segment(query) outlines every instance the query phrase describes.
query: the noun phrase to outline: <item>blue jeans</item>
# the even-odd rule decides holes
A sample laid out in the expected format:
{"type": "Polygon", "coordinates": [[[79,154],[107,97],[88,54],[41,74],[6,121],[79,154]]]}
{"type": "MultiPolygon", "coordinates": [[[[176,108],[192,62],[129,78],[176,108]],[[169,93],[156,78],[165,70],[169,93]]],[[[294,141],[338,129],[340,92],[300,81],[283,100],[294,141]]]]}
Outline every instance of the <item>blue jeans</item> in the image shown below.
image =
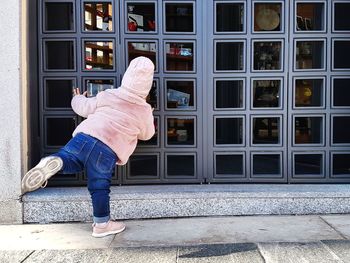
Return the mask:
{"type": "Polygon", "coordinates": [[[100,223],[107,222],[110,218],[110,209],[109,198],[111,178],[114,172],[117,159],[117,157],[113,150],[99,140],[83,133],[79,133],[74,137],[62,148],[55,154],[52,156],[59,156],[63,161],[62,171],[64,174],[77,173],[86,169],[88,181],[88,187],[92,200],[94,223],[100,223]]]}

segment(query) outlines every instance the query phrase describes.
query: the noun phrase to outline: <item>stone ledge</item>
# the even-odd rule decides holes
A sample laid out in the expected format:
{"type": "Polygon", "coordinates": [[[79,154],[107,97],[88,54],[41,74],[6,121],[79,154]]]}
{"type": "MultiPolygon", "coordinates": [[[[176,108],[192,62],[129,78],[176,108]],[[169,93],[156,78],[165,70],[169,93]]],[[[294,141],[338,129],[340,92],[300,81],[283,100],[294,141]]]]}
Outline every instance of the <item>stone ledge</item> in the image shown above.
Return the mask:
{"type": "Polygon", "coordinates": [[[18,200],[7,200],[5,201],[0,201],[0,224],[22,224],[23,222],[23,218],[22,213],[23,215],[23,210],[22,203],[18,200]]]}
{"type": "MultiPolygon", "coordinates": [[[[264,215],[317,214],[337,214],[350,213],[350,185],[267,185],[255,185],[232,184],[228,185],[163,185],[141,186],[129,186],[111,187],[111,213],[113,218],[122,219],[157,218],[170,217],[215,216],[242,215],[264,215]]],[[[92,210],[88,191],[83,188],[48,188],[23,196],[24,208],[24,222],[34,223],[67,222],[73,221],[90,222],[92,210]]]]}

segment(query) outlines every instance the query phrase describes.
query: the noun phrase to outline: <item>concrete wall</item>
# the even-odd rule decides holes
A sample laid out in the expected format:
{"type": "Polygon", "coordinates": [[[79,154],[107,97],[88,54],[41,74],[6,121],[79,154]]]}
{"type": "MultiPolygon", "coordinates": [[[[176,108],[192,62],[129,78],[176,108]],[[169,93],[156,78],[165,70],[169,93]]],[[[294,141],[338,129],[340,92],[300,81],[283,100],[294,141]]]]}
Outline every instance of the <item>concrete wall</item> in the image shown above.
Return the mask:
{"type": "Polygon", "coordinates": [[[22,139],[26,133],[26,123],[22,115],[23,108],[27,105],[22,103],[26,96],[23,97],[22,87],[25,82],[23,78],[23,71],[21,65],[25,59],[22,59],[23,52],[21,52],[22,42],[21,27],[22,29],[22,7],[25,8],[25,1],[18,0],[0,1],[0,94],[0,192],[0,223],[22,223],[22,204],[19,198],[21,194],[20,184],[22,172],[24,170],[23,163],[24,157],[22,144],[26,141],[22,139]]]}

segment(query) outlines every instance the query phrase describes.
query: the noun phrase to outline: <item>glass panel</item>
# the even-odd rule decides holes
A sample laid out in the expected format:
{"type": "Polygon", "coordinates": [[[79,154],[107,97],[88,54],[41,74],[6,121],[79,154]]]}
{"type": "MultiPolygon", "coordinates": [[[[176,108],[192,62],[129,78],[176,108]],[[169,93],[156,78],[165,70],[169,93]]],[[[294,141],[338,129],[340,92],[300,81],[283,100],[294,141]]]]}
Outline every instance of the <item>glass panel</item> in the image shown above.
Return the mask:
{"type": "Polygon", "coordinates": [[[334,106],[350,106],[350,78],[348,79],[334,79],[333,82],[333,102],[334,106]]]}
{"type": "Polygon", "coordinates": [[[334,41],[334,68],[345,69],[350,69],[350,51],[349,53],[350,47],[350,41],[334,41]]]}
{"type": "Polygon", "coordinates": [[[185,176],[194,176],[195,174],[195,158],[194,156],[186,155],[181,156],[179,155],[168,155],[167,158],[167,175],[172,176],[180,175],[185,176]]]}
{"type": "Polygon", "coordinates": [[[253,107],[257,108],[262,107],[279,107],[280,105],[280,101],[281,81],[279,80],[253,80],[253,107]]]}
{"type": "Polygon", "coordinates": [[[243,30],[244,16],[244,4],[242,3],[217,3],[216,6],[216,31],[219,32],[242,32],[243,30]]]}
{"type": "Polygon", "coordinates": [[[166,32],[192,32],[194,31],[193,16],[193,4],[191,3],[166,3],[165,5],[166,27],[166,32]]]}
{"type": "Polygon", "coordinates": [[[309,174],[322,174],[322,167],[323,159],[322,155],[318,154],[296,154],[294,157],[294,165],[295,173],[296,175],[309,174]]]}
{"type": "Polygon", "coordinates": [[[243,42],[218,42],[220,43],[216,43],[216,70],[243,70],[243,51],[244,47],[243,42]]]}
{"type": "Polygon", "coordinates": [[[74,81],[72,80],[46,80],[46,107],[53,108],[71,108],[71,104],[72,94],[74,86],[74,81]]]}
{"type": "Polygon", "coordinates": [[[107,2],[103,2],[105,3],[85,3],[84,5],[85,13],[84,11],[85,17],[84,16],[85,21],[85,25],[84,30],[87,31],[113,31],[113,19],[112,17],[113,13],[112,4],[107,2]]]}
{"type": "Polygon", "coordinates": [[[86,41],[84,42],[85,48],[84,46],[85,52],[85,64],[84,68],[88,70],[114,69],[113,68],[113,42],[100,42],[86,41]]]}
{"type": "Polygon", "coordinates": [[[156,57],[157,49],[156,42],[128,42],[128,55],[129,63],[135,58],[141,56],[147,57],[148,58],[152,61],[155,66],[155,70],[157,68],[156,57]]]}
{"type": "Polygon", "coordinates": [[[323,123],[322,117],[296,117],[295,120],[295,143],[298,144],[302,144],[321,143],[322,141],[322,121],[323,123]]]}
{"type": "Polygon", "coordinates": [[[153,137],[150,139],[146,141],[140,140],[138,141],[138,145],[143,146],[148,145],[152,146],[157,145],[158,141],[159,128],[158,119],[159,118],[154,118],[155,133],[153,137]]]}
{"type": "Polygon", "coordinates": [[[322,41],[297,41],[296,48],[296,68],[299,69],[319,69],[324,67],[324,42],[322,41]]]}
{"type": "Polygon", "coordinates": [[[158,107],[158,92],[157,81],[153,81],[151,89],[148,96],[147,95],[146,102],[150,104],[152,108],[157,109],[158,107]]]}
{"type": "Polygon", "coordinates": [[[297,6],[296,28],[297,31],[309,31],[324,30],[324,4],[322,3],[298,3],[297,6]]]}
{"type": "Polygon", "coordinates": [[[259,42],[255,41],[254,44],[254,70],[280,70],[281,68],[281,42],[259,42]]]}
{"type": "Polygon", "coordinates": [[[76,125],[75,126],[76,120],[72,117],[70,118],[48,118],[46,119],[47,129],[47,133],[46,138],[47,146],[63,146],[72,138],[72,134],[74,130],[76,125]]]}
{"type": "Polygon", "coordinates": [[[194,119],[192,118],[188,118],[184,117],[182,118],[168,118],[167,121],[167,144],[170,145],[194,145],[194,119]]]}
{"type": "Polygon", "coordinates": [[[48,31],[53,30],[51,31],[68,30],[73,30],[74,26],[73,25],[73,16],[74,18],[73,11],[73,3],[59,3],[53,2],[51,3],[45,3],[46,10],[45,19],[46,19],[45,24],[45,30],[48,31]]]}
{"type": "Polygon", "coordinates": [[[254,117],[253,120],[253,144],[276,144],[280,143],[280,119],[275,117],[276,118],[260,117],[254,117]]]}
{"type": "Polygon", "coordinates": [[[350,11],[350,3],[335,3],[334,6],[334,24],[335,22],[334,29],[337,30],[342,31],[346,31],[350,30],[350,15],[349,17],[350,11]]]}
{"type": "Polygon", "coordinates": [[[318,107],[322,106],[323,102],[322,103],[323,97],[323,79],[298,79],[295,83],[295,107],[318,107]]]}
{"type": "Polygon", "coordinates": [[[155,14],[155,4],[153,3],[128,3],[127,6],[128,13],[127,16],[128,20],[127,27],[127,31],[130,32],[135,32],[133,31],[142,32],[155,31],[156,29],[155,14]]]}
{"type": "Polygon", "coordinates": [[[183,81],[177,80],[179,81],[166,81],[167,101],[167,108],[188,109],[193,109],[194,107],[194,81],[183,81]]]}
{"type": "Polygon", "coordinates": [[[226,175],[235,174],[242,175],[243,173],[243,155],[216,155],[216,174],[228,174],[226,175]]]}
{"type": "Polygon", "coordinates": [[[87,94],[88,97],[93,97],[97,95],[98,93],[107,89],[111,89],[114,88],[114,80],[112,79],[89,79],[85,81],[85,82],[87,94]]]}
{"type": "Polygon", "coordinates": [[[133,155],[130,157],[129,164],[129,175],[130,177],[139,176],[156,176],[158,172],[158,163],[157,159],[158,159],[157,155],[133,155]]]}
{"type": "Polygon", "coordinates": [[[337,117],[333,117],[333,143],[350,143],[350,116],[335,116],[337,117]]]}
{"type": "Polygon", "coordinates": [[[243,140],[243,119],[241,118],[216,118],[216,144],[242,144],[243,140]]]}
{"type": "Polygon", "coordinates": [[[74,52],[74,45],[73,41],[48,41],[46,42],[45,43],[46,51],[45,56],[46,54],[45,67],[46,69],[55,70],[65,69],[64,70],[74,69],[74,61],[75,57],[74,52]]]}
{"type": "Polygon", "coordinates": [[[253,174],[280,174],[281,172],[281,168],[280,157],[282,157],[278,154],[270,154],[266,155],[262,154],[254,154],[253,157],[253,174]]]}
{"type": "Polygon", "coordinates": [[[194,44],[192,43],[186,43],[176,42],[178,43],[171,42],[167,42],[166,45],[166,70],[169,71],[193,71],[194,69],[194,44]]]}
{"type": "Polygon", "coordinates": [[[345,174],[350,174],[350,154],[333,154],[333,173],[334,175],[345,174]]]}
{"type": "Polygon", "coordinates": [[[283,4],[277,3],[279,4],[271,3],[258,3],[260,4],[255,3],[254,6],[254,31],[281,31],[282,5],[283,4]]]}
{"type": "Polygon", "coordinates": [[[215,107],[218,108],[243,108],[243,80],[219,80],[221,81],[216,81],[216,103],[215,107]]]}

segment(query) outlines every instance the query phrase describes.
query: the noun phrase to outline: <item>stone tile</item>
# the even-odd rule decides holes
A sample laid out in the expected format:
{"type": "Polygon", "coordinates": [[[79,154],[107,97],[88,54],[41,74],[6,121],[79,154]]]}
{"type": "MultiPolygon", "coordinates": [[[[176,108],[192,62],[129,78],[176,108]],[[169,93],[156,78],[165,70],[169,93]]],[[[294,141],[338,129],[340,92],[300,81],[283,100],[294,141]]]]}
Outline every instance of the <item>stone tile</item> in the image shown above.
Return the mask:
{"type": "Polygon", "coordinates": [[[21,251],[6,251],[2,250],[4,251],[0,251],[0,262],[3,263],[19,263],[21,262],[33,252],[34,251],[29,250],[21,251]]]}
{"type": "Polygon", "coordinates": [[[277,263],[281,262],[286,263],[327,263],[342,262],[340,258],[329,250],[324,244],[318,241],[319,242],[301,243],[303,242],[289,243],[257,243],[260,251],[264,258],[266,263],[277,263]]]}
{"type": "Polygon", "coordinates": [[[329,215],[321,216],[323,219],[338,231],[344,236],[349,239],[350,239],[350,214],[346,214],[348,215],[329,215]]]}
{"type": "Polygon", "coordinates": [[[350,263],[350,241],[346,240],[327,240],[325,241],[321,241],[344,262],[346,262],[350,263]]]}
{"type": "Polygon", "coordinates": [[[263,242],[281,241],[288,242],[306,242],[325,239],[331,240],[343,238],[339,234],[326,224],[323,220],[316,216],[255,216],[253,217],[246,216],[242,217],[221,217],[199,218],[166,219],[131,221],[127,222],[127,230],[116,237],[112,242],[111,247],[143,246],[162,246],[204,244],[227,243],[240,243],[263,242]]]}
{"type": "Polygon", "coordinates": [[[106,249],[100,249],[98,250],[93,249],[89,250],[49,250],[35,251],[24,263],[37,263],[41,262],[45,263],[47,262],[54,263],[101,263],[106,262],[110,254],[110,250],[106,249]]]}
{"type": "Polygon", "coordinates": [[[257,248],[256,244],[250,243],[241,243],[239,244],[223,244],[205,245],[193,247],[185,247],[179,248],[178,263],[209,263],[242,262],[248,262],[253,263],[264,262],[257,248]]]}
{"type": "Polygon", "coordinates": [[[92,231],[91,224],[87,224],[61,224],[39,225],[22,225],[0,226],[0,250],[28,250],[51,249],[78,249],[107,248],[114,237],[113,235],[105,238],[93,238],[91,235],[92,231]]]}
{"type": "Polygon", "coordinates": [[[111,250],[111,252],[107,262],[120,263],[176,263],[177,248],[174,247],[170,248],[160,248],[144,247],[142,248],[119,248],[111,250]]]}

